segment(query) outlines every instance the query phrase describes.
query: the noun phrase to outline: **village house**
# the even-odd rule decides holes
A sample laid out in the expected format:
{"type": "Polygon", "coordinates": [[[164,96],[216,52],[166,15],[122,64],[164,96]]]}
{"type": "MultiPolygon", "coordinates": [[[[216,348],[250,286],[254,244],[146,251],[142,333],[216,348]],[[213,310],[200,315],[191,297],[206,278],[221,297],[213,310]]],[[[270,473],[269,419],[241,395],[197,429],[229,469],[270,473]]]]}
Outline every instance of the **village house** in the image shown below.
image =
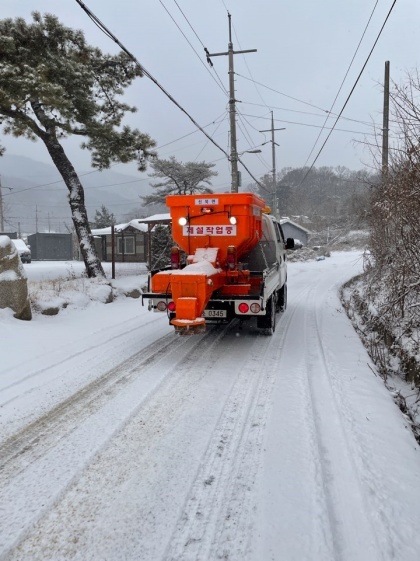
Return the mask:
{"type": "MultiPolygon", "coordinates": [[[[134,219],[127,223],[114,225],[114,257],[116,262],[149,262],[149,256],[151,253],[151,235],[154,227],[158,224],[170,224],[170,214],[159,214],[141,219],[134,219]]],[[[111,226],[99,229],[92,229],[98,254],[102,261],[107,262],[112,262],[112,229],[111,226]]]]}
{"type": "Polygon", "coordinates": [[[281,218],[280,221],[285,238],[293,238],[300,241],[304,246],[308,245],[309,238],[311,234],[311,231],[287,218],[281,218]]]}

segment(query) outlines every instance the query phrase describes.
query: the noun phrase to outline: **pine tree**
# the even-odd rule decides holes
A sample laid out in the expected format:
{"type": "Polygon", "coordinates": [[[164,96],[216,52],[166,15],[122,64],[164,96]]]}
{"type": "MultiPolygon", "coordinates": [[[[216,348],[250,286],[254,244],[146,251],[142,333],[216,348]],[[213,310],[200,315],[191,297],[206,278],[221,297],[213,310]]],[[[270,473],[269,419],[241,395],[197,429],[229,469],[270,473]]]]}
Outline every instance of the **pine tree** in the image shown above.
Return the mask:
{"type": "Polygon", "coordinates": [[[109,212],[109,211],[103,204],[100,210],[96,210],[94,220],[92,224],[93,228],[105,228],[115,224],[116,222],[114,214],[109,212]]]}
{"type": "Polygon", "coordinates": [[[148,267],[152,270],[161,269],[171,264],[170,258],[171,249],[174,244],[171,234],[171,231],[169,227],[164,225],[156,225],[152,232],[152,249],[151,262],[148,267]]]}
{"type": "Polygon", "coordinates": [[[150,164],[154,171],[149,177],[165,179],[150,186],[157,191],[154,194],[142,197],[146,205],[164,203],[167,195],[180,195],[200,193],[207,194],[214,192],[204,185],[211,185],[210,178],[217,175],[217,172],[213,171],[214,164],[204,162],[178,162],[173,156],[168,160],[156,159],[150,164]]]}
{"type": "Polygon", "coordinates": [[[93,167],[99,170],[109,168],[111,163],[137,161],[139,171],[145,171],[147,160],[153,155],[154,142],[149,136],[127,126],[119,127],[126,112],[134,112],[135,108],[119,101],[118,97],[135,78],[143,75],[140,69],[124,52],[111,56],[86,43],[83,33],[63,26],[55,16],[33,12],[33,23],[28,24],[21,18],[0,20],[0,120],[5,134],[43,141],[68,190],[73,222],[86,268],[89,277],[104,276],[104,272],[95,249],[86,211],[83,186],[60,141],[64,138],[74,135],[86,138],[80,146],[91,151],[93,167]]]}

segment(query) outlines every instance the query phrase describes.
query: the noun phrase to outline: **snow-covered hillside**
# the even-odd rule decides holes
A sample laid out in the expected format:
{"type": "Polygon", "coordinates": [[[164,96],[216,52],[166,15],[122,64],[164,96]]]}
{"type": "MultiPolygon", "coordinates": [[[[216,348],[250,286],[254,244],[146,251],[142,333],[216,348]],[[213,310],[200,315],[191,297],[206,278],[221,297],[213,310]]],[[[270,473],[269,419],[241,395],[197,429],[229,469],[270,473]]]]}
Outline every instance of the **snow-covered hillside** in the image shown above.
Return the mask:
{"type": "Polygon", "coordinates": [[[176,337],[164,314],[149,313],[139,300],[120,297],[110,305],[97,302],[68,307],[52,318],[37,313],[31,322],[19,322],[6,310],[0,310],[0,465],[0,560],[61,561],[211,561],[221,559],[232,561],[418,561],[420,549],[420,461],[418,445],[388,391],[384,387],[339,302],[339,287],[363,268],[359,254],[337,253],[326,260],[289,264],[289,304],[272,337],[265,336],[252,325],[210,327],[204,335],[176,337]]]}

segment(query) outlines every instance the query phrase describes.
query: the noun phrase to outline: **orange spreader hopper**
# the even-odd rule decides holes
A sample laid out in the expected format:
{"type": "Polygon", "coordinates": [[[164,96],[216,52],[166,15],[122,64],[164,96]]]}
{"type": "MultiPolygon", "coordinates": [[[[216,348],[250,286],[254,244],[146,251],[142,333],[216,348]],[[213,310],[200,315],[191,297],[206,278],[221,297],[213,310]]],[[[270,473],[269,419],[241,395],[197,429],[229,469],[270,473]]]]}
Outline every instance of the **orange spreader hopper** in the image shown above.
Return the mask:
{"type": "Polygon", "coordinates": [[[175,318],[170,322],[180,331],[192,330],[196,332],[204,329],[205,323],[203,313],[213,292],[219,290],[221,294],[238,295],[248,294],[251,286],[248,271],[238,270],[236,265],[241,256],[250,251],[261,239],[261,217],[266,204],[262,199],[251,193],[230,193],[206,195],[175,195],[166,197],[166,203],[170,210],[172,221],[172,238],[187,255],[187,264],[184,268],[158,272],[152,278],[152,291],[158,293],[170,293],[176,307],[175,318]]]}

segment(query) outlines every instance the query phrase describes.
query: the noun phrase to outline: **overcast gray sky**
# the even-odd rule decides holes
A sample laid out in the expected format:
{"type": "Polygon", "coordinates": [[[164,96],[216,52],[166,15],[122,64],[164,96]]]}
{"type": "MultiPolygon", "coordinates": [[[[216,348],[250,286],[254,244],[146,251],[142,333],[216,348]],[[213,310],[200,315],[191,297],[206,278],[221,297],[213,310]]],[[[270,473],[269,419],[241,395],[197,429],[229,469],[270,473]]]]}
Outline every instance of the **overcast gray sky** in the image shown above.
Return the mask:
{"type": "MultiPolygon", "coordinates": [[[[229,152],[227,96],[219,81],[228,89],[228,57],[215,57],[213,70],[206,64],[203,45],[212,53],[226,51],[228,43],[228,10],[232,16],[234,50],[257,49],[256,53],[235,56],[236,96],[238,100],[238,152],[259,147],[261,154],[244,154],[243,159],[253,174],[258,178],[272,170],[271,143],[260,146],[271,137],[258,131],[270,128],[270,110],[274,111],[275,127],[287,129],[277,132],[276,167],[311,165],[328,132],[324,129],[316,147],[314,145],[325,119],[325,110],[330,109],[373,10],[373,16],[333,111],[340,111],[362,67],[394,0],[253,0],[143,0],[86,0],[85,4],[119,39],[178,102],[225,150],[229,152]]],[[[342,165],[355,169],[372,166],[372,158],[365,146],[355,141],[374,142],[374,123],[381,129],[382,87],[385,60],[391,60],[391,79],[401,83],[406,72],[415,67],[420,49],[420,0],[398,0],[357,87],[343,115],[349,120],[341,119],[316,164],[330,166],[342,165]]],[[[230,184],[229,167],[225,157],[149,79],[145,77],[137,80],[127,93],[127,100],[138,107],[138,113],[128,116],[127,123],[151,135],[157,141],[159,157],[166,158],[173,155],[181,161],[204,160],[216,163],[220,175],[213,180],[213,188],[228,189],[230,184]]],[[[28,21],[33,10],[55,14],[67,26],[84,30],[88,42],[107,52],[116,52],[119,48],[95,26],[75,0],[1,0],[0,18],[22,16],[28,21]]],[[[26,155],[50,163],[49,157],[43,145],[3,136],[2,141],[10,153],[26,155]]],[[[72,143],[68,147],[69,155],[79,172],[89,168],[89,154],[72,143]]],[[[119,172],[132,173],[135,167],[117,166],[119,172]]],[[[251,180],[243,170],[243,185],[251,180]]],[[[326,126],[331,126],[335,119],[330,117],[326,126]]]]}

